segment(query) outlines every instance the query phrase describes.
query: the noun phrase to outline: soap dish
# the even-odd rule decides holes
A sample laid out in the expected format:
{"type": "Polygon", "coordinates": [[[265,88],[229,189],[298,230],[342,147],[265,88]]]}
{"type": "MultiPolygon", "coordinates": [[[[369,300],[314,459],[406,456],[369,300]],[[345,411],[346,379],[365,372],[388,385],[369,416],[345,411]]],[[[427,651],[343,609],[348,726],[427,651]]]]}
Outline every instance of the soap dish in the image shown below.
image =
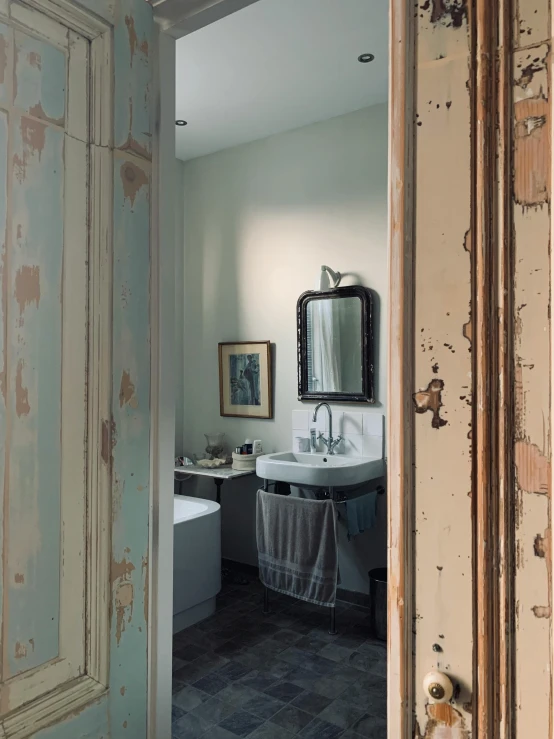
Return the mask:
{"type": "Polygon", "coordinates": [[[256,461],[258,457],[262,456],[262,453],[245,455],[246,454],[236,454],[234,451],[232,455],[233,461],[232,468],[237,471],[255,471],[256,467],[256,461]]]}

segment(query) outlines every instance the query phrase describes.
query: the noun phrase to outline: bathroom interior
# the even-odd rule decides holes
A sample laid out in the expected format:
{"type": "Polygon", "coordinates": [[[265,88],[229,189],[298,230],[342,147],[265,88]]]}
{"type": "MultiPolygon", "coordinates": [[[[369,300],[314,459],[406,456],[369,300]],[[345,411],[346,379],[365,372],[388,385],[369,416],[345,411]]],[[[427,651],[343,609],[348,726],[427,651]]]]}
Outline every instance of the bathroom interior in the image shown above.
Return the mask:
{"type": "Polygon", "coordinates": [[[388,269],[387,201],[388,177],[388,3],[376,0],[259,0],[177,41],[176,133],[177,177],[175,308],[176,397],[172,736],[176,739],[283,739],[386,738],[386,623],[387,505],[385,449],[388,269]]]}

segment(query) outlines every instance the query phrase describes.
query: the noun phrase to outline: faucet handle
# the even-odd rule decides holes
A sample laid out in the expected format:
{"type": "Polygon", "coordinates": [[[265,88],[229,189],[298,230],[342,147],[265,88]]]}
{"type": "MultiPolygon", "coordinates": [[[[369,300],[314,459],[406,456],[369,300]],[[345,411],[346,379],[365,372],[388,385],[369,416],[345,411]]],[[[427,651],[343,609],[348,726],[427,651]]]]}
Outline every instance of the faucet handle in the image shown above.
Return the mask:
{"type": "Polygon", "coordinates": [[[339,434],[339,436],[332,440],[331,445],[331,446],[333,450],[343,441],[343,437],[342,434],[339,434]]]}

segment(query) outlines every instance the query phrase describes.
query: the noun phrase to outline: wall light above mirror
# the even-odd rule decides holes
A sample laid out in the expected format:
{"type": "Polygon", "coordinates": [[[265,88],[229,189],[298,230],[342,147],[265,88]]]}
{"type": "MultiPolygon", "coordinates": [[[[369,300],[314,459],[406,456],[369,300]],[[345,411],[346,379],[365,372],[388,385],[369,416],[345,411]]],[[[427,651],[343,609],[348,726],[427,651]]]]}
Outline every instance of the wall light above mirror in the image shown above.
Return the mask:
{"type": "Polygon", "coordinates": [[[298,388],[299,400],[324,400],[336,402],[348,402],[375,403],[374,390],[373,321],[373,300],[371,290],[361,286],[350,286],[318,291],[309,291],[300,296],[297,305],[298,355],[298,388]]]}

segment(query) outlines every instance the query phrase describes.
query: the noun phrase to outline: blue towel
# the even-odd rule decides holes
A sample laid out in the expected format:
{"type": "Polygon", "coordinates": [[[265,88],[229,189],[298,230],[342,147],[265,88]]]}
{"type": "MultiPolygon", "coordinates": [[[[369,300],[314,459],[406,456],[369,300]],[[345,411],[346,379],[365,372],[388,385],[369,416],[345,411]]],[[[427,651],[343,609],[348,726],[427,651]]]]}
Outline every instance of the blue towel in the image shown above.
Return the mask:
{"type": "Polygon", "coordinates": [[[348,527],[348,540],[370,528],[374,525],[376,518],[376,504],[377,492],[374,491],[350,500],[346,500],[346,507],[348,527]]]}

